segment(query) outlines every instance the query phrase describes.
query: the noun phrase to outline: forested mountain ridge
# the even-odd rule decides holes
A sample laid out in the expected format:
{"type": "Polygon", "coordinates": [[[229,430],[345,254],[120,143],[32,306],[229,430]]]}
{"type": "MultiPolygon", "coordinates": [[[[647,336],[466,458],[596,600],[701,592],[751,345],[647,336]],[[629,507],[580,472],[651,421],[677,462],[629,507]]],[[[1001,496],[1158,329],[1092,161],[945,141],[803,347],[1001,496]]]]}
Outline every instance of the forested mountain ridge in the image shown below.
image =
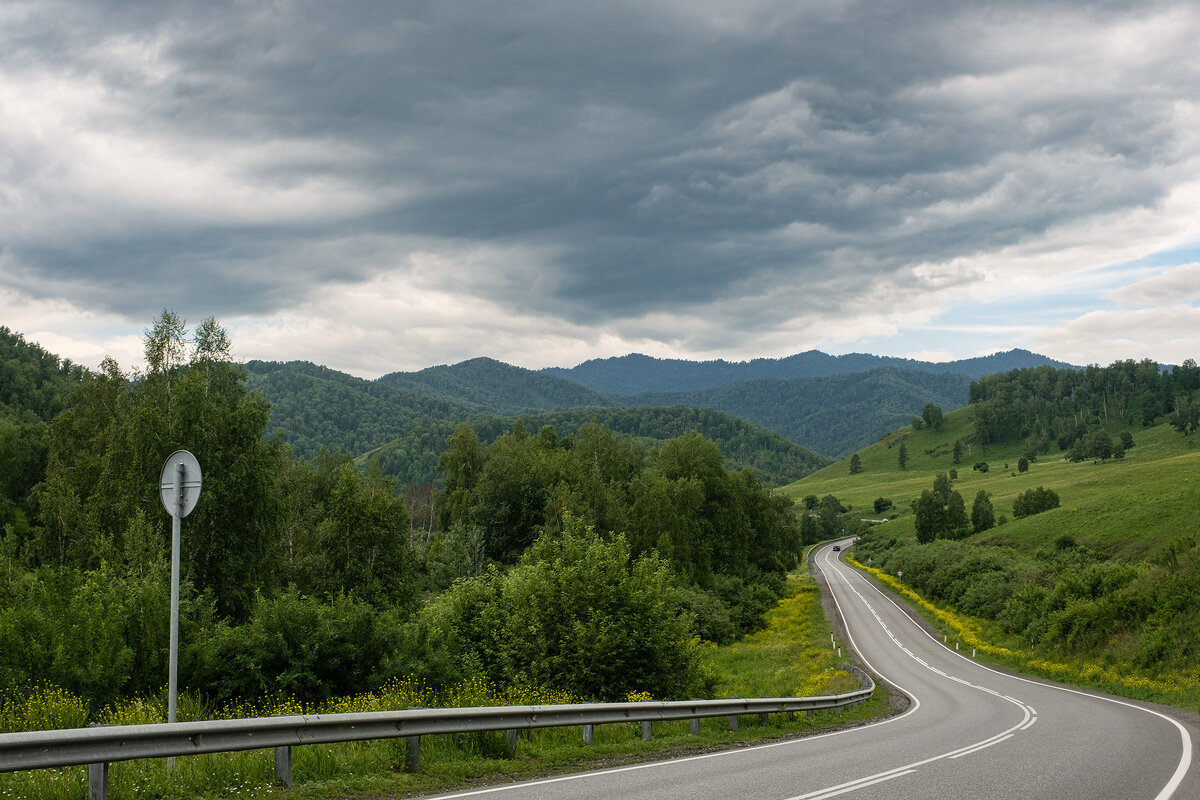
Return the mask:
{"type": "Polygon", "coordinates": [[[823,454],[837,458],[864,447],[888,432],[909,423],[924,405],[930,402],[948,411],[964,406],[972,379],[960,373],[940,373],[885,367],[864,372],[794,380],[761,379],[730,384],[711,389],[686,393],[651,393],[632,396],[627,401],[633,405],[667,405],[680,404],[717,409],[765,427],[823,454]]]}
{"type": "Polygon", "coordinates": [[[313,457],[323,448],[357,455],[376,448],[434,420],[464,420],[478,416],[478,411],[467,404],[359,378],[308,362],[296,361],[287,363],[251,361],[246,365],[250,373],[249,389],[261,391],[273,406],[267,435],[282,434],[299,457],[313,457]]]}
{"type": "MultiPolygon", "coordinates": [[[[281,434],[299,457],[312,458],[323,448],[352,454],[364,462],[377,458],[385,474],[398,478],[403,486],[437,481],[437,459],[458,422],[471,422],[486,444],[512,428],[517,416],[533,431],[550,424],[560,436],[570,436],[593,418],[614,430],[653,444],[695,429],[718,444],[733,468],[753,467],[770,486],[786,483],[828,463],[826,459],[766,429],[723,412],[675,405],[669,408],[613,408],[600,406],[502,414],[489,409],[550,406],[548,398],[555,395],[582,400],[594,393],[565,381],[482,358],[456,366],[435,368],[439,395],[422,393],[421,386],[431,383],[428,376],[413,381],[411,377],[422,373],[396,374],[377,381],[368,381],[306,362],[248,362],[251,389],[260,391],[273,404],[267,435],[281,434]],[[492,400],[472,403],[451,396],[452,387],[470,387],[470,375],[483,373],[482,385],[497,388],[492,400]],[[519,380],[532,376],[535,380],[526,385],[519,380]]],[[[486,392],[471,388],[466,393],[483,398],[486,392]]]]}
{"type": "Polygon", "coordinates": [[[548,373],[529,370],[484,357],[479,357],[450,366],[444,365],[431,367],[417,372],[391,373],[378,379],[378,383],[468,404],[482,411],[508,416],[585,407],[609,407],[623,404],[613,397],[548,373]]]}
{"type": "MultiPolygon", "coordinates": [[[[429,473],[436,451],[416,444],[418,421],[447,436],[457,421],[471,421],[484,431],[511,426],[512,417],[610,409],[683,406],[721,411],[763,427],[823,457],[839,457],[910,421],[929,402],[949,410],[965,405],[970,378],[955,372],[884,367],[804,379],[759,378],[696,391],[676,391],[623,396],[601,393],[543,371],[527,370],[484,357],[414,372],[389,374],[371,382],[306,362],[249,362],[252,388],[259,388],[275,405],[270,432],[281,431],[300,455],[311,456],[324,446],[360,455],[386,445],[391,474],[415,480],[429,473]],[[405,466],[398,462],[403,451],[413,460],[405,466]],[[330,413],[315,413],[325,404],[330,413]]],[[[780,460],[771,455],[765,461],[814,463],[809,456],[793,453],[780,460]]],[[[877,356],[838,357],[839,363],[878,363],[877,356]]],[[[565,423],[571,431],[591,416],[575,414],[565,423]]],[[[768,468],[763,480],[796,478],[768,468]]],[[[728,457],[745,466],[746,460],[729,451],[728,457]]],[[[631,431],[645,425],[629,423],[631,431]]]]}
{"type": "Polygon", "coordinates": [[[1020,368],[1051,366],[1058,368],[1076,368],[1020,348],[987,356],[944,362],[931,362],[858,353],[834,356],[813,350],[778,359],[761,358],[743,362],[718,360],[699,362],[676,359],[660,359],[638,354],[586,361],[572,368],[546,368],[543,372],[574,381],[591,389],[617,395],[635,395],[650,392],[678,392],[699,391],[742,381],[764,379],[791,380],[870,371],[886,367],[937,373],[958,373],[977,379],[985,375],[1020,368]]]}

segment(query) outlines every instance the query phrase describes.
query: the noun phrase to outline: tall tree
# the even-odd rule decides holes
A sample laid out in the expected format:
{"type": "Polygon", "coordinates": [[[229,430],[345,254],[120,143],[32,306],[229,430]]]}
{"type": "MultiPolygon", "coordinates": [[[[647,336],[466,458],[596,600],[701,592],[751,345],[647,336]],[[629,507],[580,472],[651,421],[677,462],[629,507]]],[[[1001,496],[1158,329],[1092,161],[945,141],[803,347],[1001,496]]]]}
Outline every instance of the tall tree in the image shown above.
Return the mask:
{"type": "MultiPolygon", "coordinates": [[[[202,592],[210,592],[222,613],[239,616],[248,609],[256,588],[272,586],[282,572],[272,566],[278,550],[278,518],[273,480],[285,453],[278,440],[263,440],[270,408],[263,396],[247,392],[245,367],[224,360],[211,348],[204,351],[205,362],[182,363],[187,333],[177,315],[166,311],[146,333],[147,374],[130,380],[111,359],[82,382],[51,426],[50,454],[45,479],[35,492],[43,528],[37,549],[43,561],[95,569],[101,560],[118,558],[129,525],[139,512],[152,522],[163,542],[169,539],[170,523],[159,501],[158,478],[165,459],[173,450],[187,449],[197,456],[204,474],[200,500],[185,527],[181,558],[185,576],[202,592]]],[[[206,335],[218,341],[225,334],[212,322],[206,335]]]]}
{"type": "Polygon", "coordinates": [[[923,406],[922,415],[922,419],[927,426],[935,430],[940,430],[943,424],[943,413],[941,408],[931,402],[923,406]]]}
{"type": "Polygon", "coordinates": [[[914,508],[915,515],[914,520],[918,542],[924,544],[933,542],[944,527],[944,507],[933,491],[929,490],[924,490],[916,502],[914,508]]]}
{"type": "Polygon", "coordinates": [[[1174,410],[1170,417],[1170,423],[1174,428],[1185,436],[1189,436],[1200,427],[1200,409],[1189,396],[1181,395],[1175,399],[1174,410]]]}
{"type": "Polygon", "coordinates": [[[366,477],[361,479],[350,463],[342,468],[330,496],[329,516],[320,526],[322,547],[326,554],[325,590],[332,597],[343,591],[376,605],[408,607],[415,598],[416,586],[408,539],[410,519],[404,501],[395,494],[395,480],[384,477],[376,464],[372,465],[366,477]]]}
{"type": "Polygon", "coordinates": [[[975,532],[979,533],[994,527],[995,521],[993,506],[985,490],[980,489],[974,499],[971,516],[972,525],[975,532]]]}

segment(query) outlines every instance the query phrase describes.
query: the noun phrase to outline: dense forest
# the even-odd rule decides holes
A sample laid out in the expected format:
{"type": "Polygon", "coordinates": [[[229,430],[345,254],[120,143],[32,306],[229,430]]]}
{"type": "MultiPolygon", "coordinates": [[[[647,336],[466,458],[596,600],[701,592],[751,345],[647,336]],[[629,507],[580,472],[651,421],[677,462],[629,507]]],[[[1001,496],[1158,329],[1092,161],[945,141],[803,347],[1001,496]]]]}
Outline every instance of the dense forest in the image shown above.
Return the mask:
{"type": "Polygon", "coordinates": [[[1009,439],[1024,439],[1028,457],[1049,452],[1052,444],[1062,451],[1072,451],[1078,460],[1112,455],[1111,432],[1125,426],[1149,426],[1165,414],[1176,428],[1186,433],[1196,430],[1199,413],[1190,396],[1200,385],[1200,367],[1191,359],[1166,371],[1153,361],[1119,361],[1107,367],[1090,366],[1082,370],[1063,370],[1050,367],[1011,371],[985,377],[971,384],[969,398],[975,413],[974,439],[982,444],[1009,439]],[[1108,453],[1103,452],[1107,440],[1108,453]]]}
{"type": "MultiPolygon", "coordinates": [[[[795,515],[791,501],[766,489],[753,471],[731,469],[717,444],[692,430],[661,440],[618,432],[592,418],[567,431],[519,421],[487,440],[464,422],[441,441],[436,467],[445,487],[431,498],[432,523],[416,526],[397,480],[383,473],[378,459],[357,465],[349,455],[324,449],[302,459],[270,428],[271,404],[251,386],[251,371],[230,359],[228,335],[211,317],[189,333],[179,317],[166,311],[145,333],[147,371],[130,375],[109,359],[94,373],[62,361],[10,331],[0,328],[0,430],[5,479],[0,492],[0,689],[16,690],[44,680],[84,696],[95,708],[116,698],[159,693],[166,678],[170,522],[158,498],[157,479],[165,458],[177,448],[193,451],[205,471],[200,502],[183,524],[180,675],[182,686],[221,701],[281,694],[314,699],[370,689],[399,674],[442,685],[477,675],[509,687],[534,683],[585,698],[617,699],[634,690],[665,698],[703,695],[712,686],[698,665],[698,638],[725,642],[761,625],[802,545],[820,534],[814,517],[795,515]]],[[[831,497],[820,525],[840,530],[840,506],[831,497]]]]}
{"type": "Polygon", "coordinates": [[[632,396],[627,401],[633,405],[659,405],[682,404],[716,409],[755,423],[834,458],[842,457],[878,440],[880,436],[907,424],[924,405],[932,403],[946,410],[961,408],[967,400],[970,378],[960,373],[905,370],[887,367],[869,371],[793,380],[761,379],[728,384],[717,388],[687,393],[658,393],[632,396]]]}
{"type": "MultiPolygon", "coordinates": [[[[483,442],[491,442],[519,422],[534,431],[549,426],[566,436],[573,436],[590,423],[597,422],[617,433],[636,438],[649,447],[692,431],[698,432],[716,444],[732,469],[752,469],[766,485],[778,486],[825,466],[829,461],[766,429],[723,412],[705,408],[678,405],[669,407],[585,409],[524,415],[516,419],[491,416],[478,417],[470,421],[483,442]]],[[[447,420],[412,428],[402,436],[371,452],[370,458],[378,461],[384,472],[408,484],[420,484],[435,475],[438,455],[454,425],[447,420]]]]}

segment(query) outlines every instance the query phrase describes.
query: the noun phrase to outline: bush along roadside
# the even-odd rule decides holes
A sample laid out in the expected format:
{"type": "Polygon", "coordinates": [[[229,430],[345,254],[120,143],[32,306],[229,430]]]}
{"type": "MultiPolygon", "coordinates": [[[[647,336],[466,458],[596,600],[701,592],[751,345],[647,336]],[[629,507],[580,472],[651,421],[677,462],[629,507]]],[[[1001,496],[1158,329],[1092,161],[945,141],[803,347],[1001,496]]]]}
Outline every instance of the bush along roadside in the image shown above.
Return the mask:
{"type": "Polygon", "coordinates": [[[892,575],[847,557],[848,562],[907,600],[921,612],[940,632],[971,649],[973,653],[1004,666],[1050,679],[1098,689],[1123,696],[1162,703],[1192,710],[1200,710],[1200,664],[1188,670],[1173,670],[1156,674],[1146,674],[1130,664],[1117,661],[1106,663],[1084,658],[1049,658],[1019,647],[997,644],[1006,638],[985,621],[933,603],[892,575]]]}

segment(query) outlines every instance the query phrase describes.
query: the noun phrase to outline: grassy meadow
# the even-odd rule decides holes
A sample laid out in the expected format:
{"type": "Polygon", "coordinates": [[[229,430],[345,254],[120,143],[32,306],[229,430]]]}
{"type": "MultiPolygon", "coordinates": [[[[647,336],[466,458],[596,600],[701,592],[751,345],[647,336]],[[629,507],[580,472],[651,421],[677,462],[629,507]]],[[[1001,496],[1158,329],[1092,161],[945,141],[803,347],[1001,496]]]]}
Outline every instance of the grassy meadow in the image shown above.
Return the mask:
{"type": "Polygon", "coordinates": [[[910,503],[931,487],[936,474],[958,470],[953,488],[963,496],[969,512],[976,493],[981,489],[989,493],[998,520],[1003,516],[1009,521],[971,539],[974,543],[1010,546],[1027,551],[1050,545],[1065,535],[1121,561],[1152,557],[1173,540],[1200,530],[1200,436],[1183,437],[1167,424],[1132,431],[1135,444],[1122,460],[1070,462],[1051,444],[1051,452],[1039,455],[1024,474],[1017,470],[1023,447],[1021,441],[963,447],[960,465],[953,464],[953,441],[970,439],[973,420],[970,406],[946,415],[942,430],[904,428],[892,433],[859,453],[863,468],[858,475],[850,475],[848,457],[779,490],[793,498],[834,495],[865,519],[889,518],[890,535],[916,538],[910,503]],[[1019,520],[1013,518],[1012,502],[1022,491],[1043,486],[1060,494],[1062,507],[1019,520]],[[876,515],[872,504],[880,496],[892,500],[894,507],[876,515]],[[907,446],[907,468],[897,466],[900,442],[907,446]],[[972,469],[977,462],[988,462],[988,472],[972,469]]]}

